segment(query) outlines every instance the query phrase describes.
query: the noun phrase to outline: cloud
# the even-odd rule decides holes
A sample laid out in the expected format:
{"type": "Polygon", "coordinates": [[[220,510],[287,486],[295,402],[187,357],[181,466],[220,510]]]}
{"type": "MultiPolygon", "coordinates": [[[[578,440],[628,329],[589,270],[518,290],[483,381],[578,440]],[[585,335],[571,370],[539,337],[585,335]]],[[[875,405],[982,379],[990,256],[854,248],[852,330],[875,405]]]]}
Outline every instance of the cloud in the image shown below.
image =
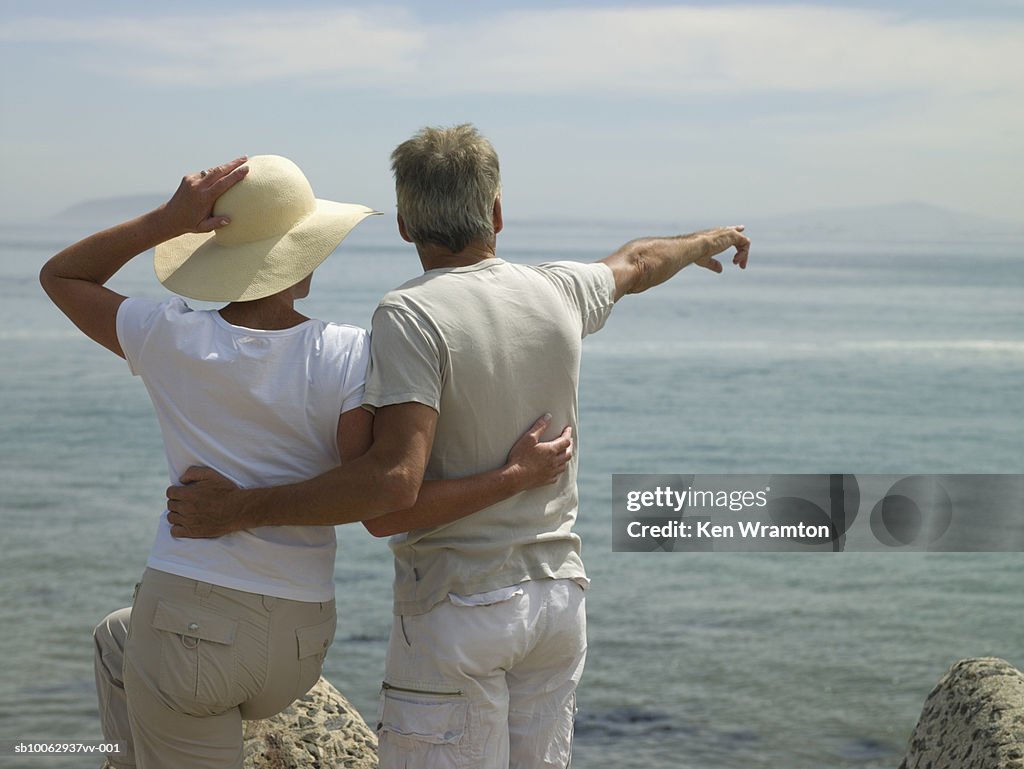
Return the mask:
{"type": "MultiPolygon", "coordinates": [[[[827,202],[841,206],[867,200],[923,199],[951,206],[1015,217],[1022,201],[1016,178],[1024,116],[1024,21],[1012,12],[951,18],[900,2],[885,10],[805,4],[558,8],[474,5],[473,13],[421,14],[411,5],[237,12],[231,0],[207,12],[138,10],[129,15],[0,20],[0,66],[6,65],[5,102],[15,119],[3,126],[17,167],[8,208],[52,204],[35,169],[59,156],[85,179],[107,173],[111,156],[143,157],[156,142],[167,172],[178,172],[175,163],[247,140],[247,146],[272,146],[310,158],[335,156],[346,140],[366,148],[355,175],[376,178],[392,145],[418,124],[472,119],[488,132],[509,161],[506,183],[510,198],[520,180],[531,179],[530,201],[536,210],[605,210],[609,186],[628,191],[645,211],[674,211],[696,206],[782,210],[827,202]]],[[[117,176],[144,189],[155,169],[129,164],[137,177],[117,176]]]]}
{"type": "Polygon", "coordinates": [[[1024,23],[1013,19],[911,19],[892,12],[797,5],[706,6],[503,11],[481,18],[443,23],[422,22],[400,9],[328,9],[221,16],[65,20],[29,19],[0,25],[0,40],[11,42],[67,42],[82,46],[91,63],[112,75],[160,85],[172,84],[214,88],[287,79],[316,84],[351,83],[419,95],[609,93],[668,98],[697,94],[791,93],[925,90],[957,93],[1024,92],[1024,23]]]}
{"type": "MultiPolygon", "coordinates": [[[[340,73],[358,83],[360,78],[394,83],[414,72],[423,37],[410,24],[357,11],[343,9],[326,12],[250,13],[241,18],[212,15],[145,19],[119,18],[70,20],[28,19],[0,25],[0,41],[72,44],[93,68],[112,76],[154,84],[217,88],[340,73]]],[[[63,53],[76,56],[74,47],[63,53]]]]}

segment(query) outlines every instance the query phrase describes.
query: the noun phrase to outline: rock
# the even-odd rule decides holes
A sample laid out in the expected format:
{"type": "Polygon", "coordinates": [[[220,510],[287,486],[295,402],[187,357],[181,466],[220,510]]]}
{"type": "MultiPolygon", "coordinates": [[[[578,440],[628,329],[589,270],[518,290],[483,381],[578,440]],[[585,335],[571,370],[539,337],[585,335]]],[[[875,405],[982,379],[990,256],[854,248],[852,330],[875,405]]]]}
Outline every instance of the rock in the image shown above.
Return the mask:
{"type": "Polygon", "coordinates": [[[921,716],[912,734],[908,751],[899,769],[1024,769],[1024,674],[1002,659],[988,657],[966,659],[958,662],[946,673],[926,699],[921,716]]]}
{"type": "Polygon", "coordinates": [[[378,769],[377,737],[344,696],[323,677],[311,691],[277,716],[257,721],[243,721],[244,751],[244,769],[378,769]]]}

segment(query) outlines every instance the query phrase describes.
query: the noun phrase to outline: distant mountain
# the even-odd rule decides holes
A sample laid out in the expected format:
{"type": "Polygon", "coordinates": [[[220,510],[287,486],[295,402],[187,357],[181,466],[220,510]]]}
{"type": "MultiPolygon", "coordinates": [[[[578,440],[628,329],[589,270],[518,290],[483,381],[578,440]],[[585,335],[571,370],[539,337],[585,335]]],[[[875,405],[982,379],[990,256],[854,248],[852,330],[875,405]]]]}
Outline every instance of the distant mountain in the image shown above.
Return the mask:
{"type": "Polygon", "coordinates": [[[141,194],[84,201],[74,205],[50,217],[50,221],[71,224],[88,224],[97,228],[123,221],[147,212],[167,201],[166,196],[141,194]]]}
{"type": "MultiPolygon", "coordinates": [[[[742,219],[749,231],[761,240],[794,242],[798,241],[843,243],[847,242],[926,243],[939,242],[962,243],[1024,242],[1024,220],[1015,222],[964,213],[921,202],[905,202],[893,204],[824,209],[766,217],[749,217],[742,219]]],[[[108,226],[148,211],[166,201],[161,195],[132,195],[86,201],[70,207],[51,217],[50,222],[73,225],[85,225],[92,229],[108,226]]],[[[560,228],[584,224],[581,220],[566,218],[524,219],[534,226],[560,228]]],[[[615,229],[619,223],[608,219],[592,225],[615,229]]],[[[712,217],[707,222],[717,221],[712,217]]]]}
{"type": "Polygon", "coordinates": [[[756,230],[760,236],[775,239],[799,239],[834,242],[854,241],[861,242],[881,241],[892,242],[991,242],[1024,241],[1024,221],[1014,222],[959,212],[922,202],[907,202],[894,204],[825,209],[765,218],[747,222],[749,229],[756,230]]]}

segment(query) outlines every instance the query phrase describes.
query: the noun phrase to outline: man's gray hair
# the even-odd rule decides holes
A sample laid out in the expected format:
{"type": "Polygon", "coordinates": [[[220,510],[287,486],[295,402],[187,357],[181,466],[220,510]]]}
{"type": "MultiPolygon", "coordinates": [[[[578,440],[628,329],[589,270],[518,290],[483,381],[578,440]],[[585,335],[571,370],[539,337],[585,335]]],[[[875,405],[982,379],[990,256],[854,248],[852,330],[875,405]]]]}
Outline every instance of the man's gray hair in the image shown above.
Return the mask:
{"type": "Polygon", "coordinates": [[[500,194],[500,178],[498,157],[491,143],[469,123],[448,128],[427,126],[394,150],[391,157],[396,186],[398,212],[404,223],[406,232],[415,244],[428,243],[442,246],[457,254],[474,241],[492,241],[494,237],[493,206],[500,194]]]}

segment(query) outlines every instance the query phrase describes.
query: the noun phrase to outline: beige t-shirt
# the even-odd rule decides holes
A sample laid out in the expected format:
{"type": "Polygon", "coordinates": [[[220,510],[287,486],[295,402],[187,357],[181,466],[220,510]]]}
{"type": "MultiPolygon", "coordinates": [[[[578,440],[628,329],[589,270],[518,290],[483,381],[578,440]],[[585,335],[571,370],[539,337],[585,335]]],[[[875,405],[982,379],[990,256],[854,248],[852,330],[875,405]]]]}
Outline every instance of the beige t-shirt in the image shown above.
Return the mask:
{"type": "MultiPolygon", "coordinates": [[[[435,438],[426,473],[428,479],[462,477],[502,466],[512,445],[539,416],[549,411],[554,417],[545,440],[554,437],[567,425],[578,428],[577,391],[582,337],[601,328],[613,307],[615,286],[611,270],[602,263],[557,262],[538,266],[517,265],[492,257],[467,267],[431,270],[384,296],[373,317],[371,359],[363,405],[377,407],[409,402],[423,403],[439,412],[435,438]]],[[[451,593],[474,594],[534,579],[555,578],[585,579],[578,536],[571,531],[577,514],[576,457],[557,483],[530,490],[448,525],[400,534],[390,540],[395,559],[395,613],[422,614],[451,593]]]]}

